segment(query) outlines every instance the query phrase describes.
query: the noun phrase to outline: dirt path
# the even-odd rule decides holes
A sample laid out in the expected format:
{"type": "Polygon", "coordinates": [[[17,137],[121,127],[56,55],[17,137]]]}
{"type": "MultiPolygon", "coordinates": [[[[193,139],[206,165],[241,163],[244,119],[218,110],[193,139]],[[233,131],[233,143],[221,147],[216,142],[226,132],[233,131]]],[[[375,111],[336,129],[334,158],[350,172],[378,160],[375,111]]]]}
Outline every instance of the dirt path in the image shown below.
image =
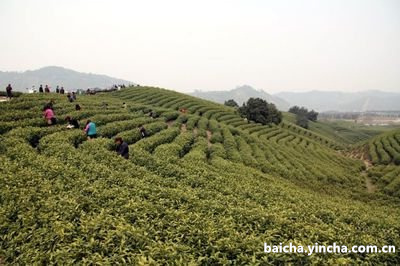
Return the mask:
{"type": "Polygon", "coordinates": [[[197,138],[198,132],[197,128],[194,128],[193,131],[194,134],[197,138]]]}
{"type": "Polygon", "coordinates": [[[172,120],[170,121],[169,122],[168,120],[167,125],[169,129],[174,123],[174,121],[172,120]]]}
{"type": "Polygon", "coordinates": [[[365,174],[365,183],[367,190],[368,193],[374,193],[377,189],[377,187],[373,184],[371,179],[366,175],[368,174],[365,174]]]}
{"type": "Polygon", "coordinates": [[[367,170],[373,166],[371,161],[368,159],[366,155],[363,155],[361,158],[361,159],[364,163],[366,171],[367,170]]]}
{"type": "Polygon", "coordinates": [[[211,131],[207,130],[206,132],[207,134],[208,148],[212,147],[210,146],[212,145],[210,140],[211,140],[212,135],[211,131]]]}
{"type": "Polygon", "coordinates": [[[365,183],[368,193],[374,193],[377,189],[376,185],[374,185],[370,177],[369,177],[367,172],[370,167],[372,167],[372,163],[368,160],[369,159],[363,158],[363,160],[366,170],[363,171],[362,174],[365,178],[365,183]]]}
{"type": "Polygon", "coordinates": [[[371,161],[365,158],[363,158],[364,166],[365,164],[366,170],[367,170],[373,166],[371,161]]]}
{"type": "Polygon", "coordinates": [[[187,131],[187,129],[186,124],[182,124],[181,127],[181,133],[183,133],[187,131]]]}
{"type": "Polygon", "coordinates": [[[356,149],[344,154],[343,155],[353,159],[357,159],[363,161],[363,162],[365,166],[365,170],[360,174],[364,177],[365,181],[365,186],[367,190],[368,193],[373,193],[377,191],[377,186],[376,186],[368,175],[368,170],[373,166],[371,161],[368,159],[367,152],[365,147],[361,148],[356,149]]]}

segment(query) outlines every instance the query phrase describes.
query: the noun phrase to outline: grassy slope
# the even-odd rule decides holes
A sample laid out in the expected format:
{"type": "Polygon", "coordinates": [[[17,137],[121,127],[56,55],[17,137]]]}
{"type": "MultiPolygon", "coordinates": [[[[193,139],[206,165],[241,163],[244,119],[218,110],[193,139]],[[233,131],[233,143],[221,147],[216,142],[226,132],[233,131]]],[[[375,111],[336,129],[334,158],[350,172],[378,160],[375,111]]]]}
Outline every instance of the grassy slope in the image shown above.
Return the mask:
{"type": "Polygon", "coordinates": [[[76,113],[64,98],[50,95],[56,99],[56,114],[70,114],[84,118],[90,117],[98,123],[100,135],[106,137],[87,143],[79,131],[65,131],[63,127],[45,128],[39,118],[32,114],[39,113],[46,96],[32,95],[1,107],[0,128],[4,138],[0,146],[2,160],[0,198],[0,230],[3,236],[0,240],[0,259],[8,263],[57,262],[71,263],[82,262],[112,263],[191,262],[198,264],[209,264],[234,262],[242,264],[291,262],[296,263],[358,263],[362,261],[399,263],[398,255],[378,254],[316,255],[309,257],[304,255],[263,253],[263,242],[307,244],[318,243],[400,245],[399,203],[396,199],[379,194],[367,194],[362,184],[360,163],[340,155],[320,135],[285,127],[267,127],[245,123],[235,115],[233,109],[173,92],[150,88],[120,91],[112,95],[78,97],[84,111],[76,113]],[[132,158],[127,161],[111,152],[113,142],[109,138],[116,135],[129,135],[132,158]],[[135,124],[140,122],[155,130],[146,140],[135,139],[135,124]],[[143,121],[149,108],[161,115],[157,120],[143,121]],[[190,114],[176,118],[173,111],[186,106],[190,114]],[[8,118],[11,110],[21,118],[17,122],[8,118]],[[40,137],[37,148],[30,146],[36,135],[40,137]],[[122,102],[127,102],[129,109],[121,109],[122,102]],[[104,101],[110,104],[106,110],[101,106],[104,101]],[[165,121],[174,119],[167,130],[165,121]],[[33,127],[15,128],[19,125],[33,127]]]}

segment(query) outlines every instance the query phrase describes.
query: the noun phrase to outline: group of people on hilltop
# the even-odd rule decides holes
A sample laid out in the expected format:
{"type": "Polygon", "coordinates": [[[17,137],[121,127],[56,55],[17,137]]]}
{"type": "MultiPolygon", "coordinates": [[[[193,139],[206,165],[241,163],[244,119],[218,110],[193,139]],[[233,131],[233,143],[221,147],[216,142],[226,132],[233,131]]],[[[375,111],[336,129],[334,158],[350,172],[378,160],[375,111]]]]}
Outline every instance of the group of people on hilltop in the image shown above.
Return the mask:
{"type": "MultiPolygon", "coordinates": [[[[42,92],[48,93],[52,92],[51,91],[50,87],[47,85],[46,84],[44,89],[43,90],[43,85],[40,85],[39,88],[39,93],[44,93],[42,92]]],[[[64,87],[61,87],[57,86],[55,92],[60,94],[64,94],[65,92],[64,87]]],[[[34,88],[34,92],[36,91],[34,88]]]]}
{"type": "MultiPolygon", "coordinates": [[[[85,93],[88,95],[95,94],[98,92],[110,92],[118,90],[123,88],[127,88],[125,84],[120,84],[118,85],[114,85],[110,88],[106,89],[92,89],[88,88],[85,93]]],[[[31,89],[27,88],[25,89],[30,93],[38,93],[36,92],[43,93],[50,93],[52,88],[48,85],[43,86],[44,85],[40,84],[38,91],[34,85],[31,89]]],[[[54,92],[58,94],[65,94],[66,92],[64,89],[64,87],[60,87],[58,84],[54,92]]],[[[12,92],[11,94],[12,89],[11,84],[8,84],[7,88],[6,89],[7,93],[7,97],[11,98],[12,96],[12,92]]],[[[80,93],[84,92],[79,90],[79,94],[80,93]]]]}
{"type": "MultiPolygon", "coordinates": [[[[51,92],[51,88],[47,85],[46,84],[44,88],[42,84],[39,87],[38,92],[41,93],[49,93],[51,92]]],[[[11,84],[8,84],[7,88],[6,86],[7,97],[11,98],[12,96],[12,88],[11,84]]],[[[64,94],[65,92],[64,87],[61,87],[61,88],[57,85],[55,92],[60,94],[64,94]]],[[[32,89],[30,90],[27,88],[28,91],[32,93],[36,93],[37,91],[35,86],[32,86],[32,89]]]]}
{"type": "Polygon", "coordinates": [[[40,85],[39,88],[39,93],[50,93],[50,87],[47,85],[46,84],[44,89],[43,90],[43,85],[40,85]]]}
{"type": "Polygon", "coordinates": [[[57,93],[64,94],[65,92],[64,87],[62,87],[60,88],[57,84],[55,92],[57,93]]]}
{"type": "Polygon", "coordinates": [[[115,84],[111,87],[114,89],[126,88],[124,87],[126,87],[125,84],[118,84],[120,85],[115,84]]]}

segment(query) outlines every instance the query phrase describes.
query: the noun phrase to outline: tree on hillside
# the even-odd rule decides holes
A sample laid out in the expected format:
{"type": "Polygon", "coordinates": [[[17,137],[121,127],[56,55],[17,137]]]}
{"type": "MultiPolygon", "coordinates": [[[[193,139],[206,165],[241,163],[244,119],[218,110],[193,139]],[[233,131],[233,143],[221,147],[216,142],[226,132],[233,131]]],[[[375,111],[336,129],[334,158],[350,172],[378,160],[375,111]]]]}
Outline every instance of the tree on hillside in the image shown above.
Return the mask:
{"type": "Polygon", "coordinates": [[[310,111],[309,112],[307,108],[304,107],[294,106],[289,109],[290,114],[291,113],[296,114],[296,124],[304,128],[308,128],[308,120],[315,122],[317,121],[318,113],[313,110],[310,111]]]}
{"type": "Polygon", "coordinates": [[[301,114],[305,116],[307,115],[308,111],[309,110],[304,107],[294,106],[290,108],[289,111],[290,113],[297,114],[301,114]]]}
{"type": "Polygon", "coordinates": [[[300,107],[296,105],[291,107],[290,107],[288,111],[290,113],[296,114],[300,112],[300,107]]]}
{"type": "Polygon", "coordinates": [[[225,101],[224,104],[225,105],[227,106],[236,108],[239,107],[238,103],[232,99],[225,101]]]}
{"type": "Polygon", "coordinates": [[[305,116],[308,120],[313,121],[317,121],[318,113],[313,110],[310,111],[306,108],[304,107],[294,106],[289,109],[289,112],[297,115],[298,114],[305,116]]]}
{"type": "Polygon", "coordinates": [[[303,128],[308,129],[308,120],[306,116],[302,114],[296,114],[296,125],[297,125],[303,128]]]}
{"type": "Polygon", "coordinates": [[[308,120],[315,122],[317,121],[318,116],[318,112],[315,112],[314,110],[310,110],[312,111],[308,112],[307,116],[308,120]]]}
{"type": "Polygon", "coordinates": [[[282,121],[282,113],[278,110],[274,104],[266,102],[266,101],[260,98],[251,98],[239,108],[239,113],[242,117],[246,117],[249,121],[253,121],[264,125],[273,123],[278,124],[282,121]]]}

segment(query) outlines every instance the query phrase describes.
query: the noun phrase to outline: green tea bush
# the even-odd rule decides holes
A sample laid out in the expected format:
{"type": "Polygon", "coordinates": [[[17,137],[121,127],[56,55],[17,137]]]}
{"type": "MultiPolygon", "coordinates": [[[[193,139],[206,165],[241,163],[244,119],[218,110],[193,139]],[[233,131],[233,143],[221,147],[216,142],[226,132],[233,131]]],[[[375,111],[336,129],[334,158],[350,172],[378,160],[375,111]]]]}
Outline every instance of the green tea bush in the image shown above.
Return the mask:
{"type": "Polygon", "coordinates": [[[244,139],[239,136],[236,136],[235,138],[238,148],[240,155],[244,164],[248,166],[256,167],[258,166],[258,162],[253,158],[252,154],[252,150],[250,146],[244,139]]]}
{"type": "Polygon", "coordinates": [[[224,158],[222,159],[227,159],[227,155],[223,145],[221,143],[217,143],[212,145],[210,150],[210,154],[212,158],[219,157],[224,158]]]}
{"type": "Polygon", "coordinates": [[[222,131],[224,140],[223,143],[224,147],[226,152],[227,158],[235,162],[241,162],[242,160],[240,155],[237,149],[237,146],[235,140],[230,131],[228,128],[223,128],[222,131]]]}
{"type": "Polygon", "coordinates": [[[171,163],[176,161],[183,156],[188,153],[194,141],[194,137],[192,133],[188,132],[184,133],[182,133],[174,139],[173,143],[164,144],[157,147],[154,151],[154,156],[159,159],[165,161],[169,162],[171,163]]]}
{"type": "Polygon", "coordinates": [[[153,152],[156,147],[162,144],[167,143],[168,143],[174,140],[176,136],[178,136],[180,132],[180,130],[176,128],[171,128],[162,131],[148,138],[145,138],[141,140],[134,144],[134,147],[137,148],[142,149],[149,152],[153,152]]]}
{"type": "MultiPolygon", "coordinates": [[[[125,131],[118,133],[119,134],[117,136],[121,137],[123,140],[129,144],[132,144],[142,139],[143,138],[138,128],[133,129],[125,131]]],[[[167,124],[164,122],[155,122],[148,124],[144,125],[145,128],[147,133],[147,137],[155,134],[167,128],[167,124]]]]}
{"type": "Polygon", "coordinates": [[[130,120],[120,121],[108,123],[106,125],[99,127],[98,131],[98,135],[110,138],[116,135],[120,132],[136,128],[141,125],[151,122],[152,120],[151,118],[143,117],[138,117],[138,118],[130,120]]]}
{"type": "Polygon", "coordinates": [[[189,115],[188,118],[186,125],[186,126],[188,130],[192,130],[196,127],[198,122],[200,118],[199,116],[191,115],[189,115]]]}
{"type": "Polygon", "coordinates": [[[215,132],[214,131],[210,139],[210,142],[214,144],[217,143],[221,143],[223,142],[223,138],[221,132],[219,131],[215,132]]]}
{"type": "Polygon", "coordinates": [[[185,162],[189,161],[193,163],[205,162],[208,158],[210,155],[209,156],[209,151],[207,146],[207,142],[206,138],[201,137],[197,137],[197,138],[189,151],[185,154],[183,158],[185,162]]]}
{"type": "Polygon", "coordinates": [[[166,112],[161,115],[164,117],[164,118],[166,122],[170,121],[175,120],[179,117],[180,113],[175,111],[169,111],[171,112],[166,112]]]}
{"type": "Polygon", "coordinates": [[[384,164],[388,164],[392,161],[391,160],[390,156],[389,156],[384,148],[382,143],[381,140],[376,140],[375,143],[377,151],[378,154],[380,159],[380,163],[384,164]]]}

